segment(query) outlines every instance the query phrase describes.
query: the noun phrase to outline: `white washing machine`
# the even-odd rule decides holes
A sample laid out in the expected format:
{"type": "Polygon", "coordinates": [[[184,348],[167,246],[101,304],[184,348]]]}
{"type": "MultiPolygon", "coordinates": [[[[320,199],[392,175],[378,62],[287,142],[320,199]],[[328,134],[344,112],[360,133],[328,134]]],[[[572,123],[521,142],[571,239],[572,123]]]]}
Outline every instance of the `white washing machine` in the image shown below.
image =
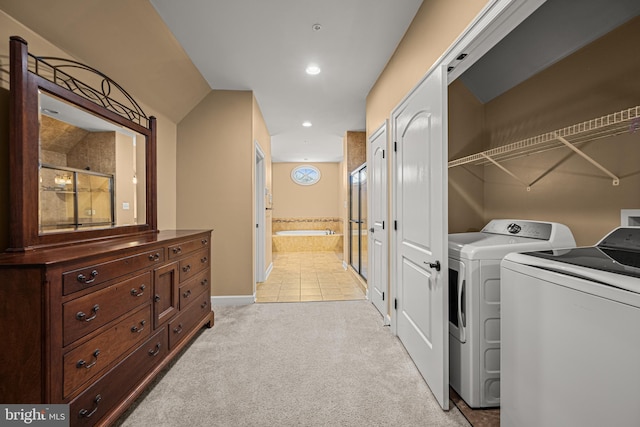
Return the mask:
{"type": "Polygon", "coordinates": [[[500,406],[500,398],[500,263],[504,256],[511,252],[516,252],[575,247],[575,241],[569,227],[557,223],[522,220],[500,219],[489,222],[480,232],[449,234],[449,314],[450,384],[471,408],[500,406]]]}
{"type": "Polygon", "coordinates": [[[626,228],[615,229],[595,246],[570,249],[507,255],[502,263],[502,380],[501,427],[561,426],[565,427],[640,426],[640,228],[626,228]]]}

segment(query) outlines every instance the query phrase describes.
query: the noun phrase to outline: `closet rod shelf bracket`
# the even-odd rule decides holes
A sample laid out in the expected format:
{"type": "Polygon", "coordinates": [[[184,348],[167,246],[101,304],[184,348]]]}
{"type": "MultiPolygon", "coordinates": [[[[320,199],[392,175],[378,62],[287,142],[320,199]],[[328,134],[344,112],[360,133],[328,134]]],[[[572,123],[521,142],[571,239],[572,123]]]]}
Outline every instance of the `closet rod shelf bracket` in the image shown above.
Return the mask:
{"type": "Polygon", "coordinates": [[[618,186],[620,181],[619,177],[615,175],[599,163],[588,155],[576,147],[564,138],[556,134],[556,139],[580,156],[586,160],[594,166],[612,178],[612,182],[613,186],[618,186]]]}
{"type": "Polygon", "coordinates": [[[481,156],[494,165],[522,184],[526,186],[526,190],[529,191],[531,190],[531,186],[523,181],[517,176],[502,165],[496,161],[486,154],[484,153],[479,153],[480,155],[481,156]]]}

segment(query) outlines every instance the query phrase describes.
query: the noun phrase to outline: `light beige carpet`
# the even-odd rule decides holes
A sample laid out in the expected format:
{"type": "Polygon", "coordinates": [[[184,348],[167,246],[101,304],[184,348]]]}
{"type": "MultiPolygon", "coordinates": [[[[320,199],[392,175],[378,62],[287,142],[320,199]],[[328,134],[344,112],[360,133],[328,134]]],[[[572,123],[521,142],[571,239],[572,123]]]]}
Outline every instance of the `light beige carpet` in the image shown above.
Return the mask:
{"type": "Polygon", "coordinates": [[[215,307],[215,327],[202,332],[188,349],[117,424],[124,426],[357,426],[470,426],[454,405],[449,412],[442,411],[402,345],[382,323],[382,317],[368,301],[337,302],[283,303],[259,304],[237,307],[215,307]]]}

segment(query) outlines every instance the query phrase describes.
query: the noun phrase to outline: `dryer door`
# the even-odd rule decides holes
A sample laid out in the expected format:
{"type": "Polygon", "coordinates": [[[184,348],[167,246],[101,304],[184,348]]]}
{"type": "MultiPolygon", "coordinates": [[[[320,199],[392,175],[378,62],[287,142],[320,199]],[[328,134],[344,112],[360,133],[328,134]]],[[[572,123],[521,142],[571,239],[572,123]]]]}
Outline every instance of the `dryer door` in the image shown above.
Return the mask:
{"type": "Polygon", "coordinates": [[[466,304],[465,300],[466,286],[466,273],[465,264],[458,259],[449,258],[449,324],[449,333],[462,343],[466,343],[466,304]]]}

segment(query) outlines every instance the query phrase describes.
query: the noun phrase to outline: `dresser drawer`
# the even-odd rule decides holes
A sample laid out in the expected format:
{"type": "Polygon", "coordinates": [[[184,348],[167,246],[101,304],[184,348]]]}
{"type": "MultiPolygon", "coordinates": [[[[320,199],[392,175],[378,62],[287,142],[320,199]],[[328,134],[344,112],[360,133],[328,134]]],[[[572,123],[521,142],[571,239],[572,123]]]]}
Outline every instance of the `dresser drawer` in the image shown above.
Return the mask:
{"type": "Polygon", "coordinates": [[[63,398],[67,397],[81,385],[93,378],[132,347],[149,336],[151,328],[151,307],[147,306],[142,309],[128,316],[122,320],[107,328],[100,334],[74,349],[66,353],[63,357],[63,398]]]}
{"type": "Polygon", "coordinates": [[[198,322],[211,312],[210,301],[210,295],[207,293],[203,293],[193,301],[188,311],[180,314],[174,319],[169,322],[169,346],[171,350],[187,335],[191,332],[198,322]]]}
{"type": "Polygon", "coordinates": [[[190,240],[173,245],[168,247],[168,257],[171,261],[171,259],[175,259],[182,256],[194,251],[208,247],[210,243],[208,237],[203,236],[203,237],[196,239],[190,240]]]}
{"type": "Polygon", "coordinates": [[[183,282],[188,279],[194,276],[199,272],[209,267],[210,262],[209,255],[209,250],[200,251],[184,259],[179,261],[179,268],[180,282],[183,282]]]}
{"type": "Polygon", "coordinates": [[[70,418],[73,426],[92,426],[114,406],[120,402],[130,391],[131,384],[138,382],[142,378],[168,354],[167,331],[163,328],[146,341],[142,345],[119,364],[81,394],[70,403],[70,418]]]}
{"type": "Polygon", "coordinates": [[[126,313],[138,306],[149,302],[152,291],[151,272],[145,273],[76,299],[63,304],[63,346],[67,345],[126,313]]]}
{"type": "Polygon", "coordinates": [[[198,298],[200,294],[206,290],[209,290],[210,274],[210,270],[208,269],[199,273],[179,287],[179,307],[181,311],[190,303],[198,298]]]}
{"type": "Polygon", "coordinates": [[[66,295],[90,287],[144,268],[150,268],[164,261],[164,251],[162,247],[158,249],[137,254],[131,256],[89,266],[63,273],[63,293],[66,295]]]}

